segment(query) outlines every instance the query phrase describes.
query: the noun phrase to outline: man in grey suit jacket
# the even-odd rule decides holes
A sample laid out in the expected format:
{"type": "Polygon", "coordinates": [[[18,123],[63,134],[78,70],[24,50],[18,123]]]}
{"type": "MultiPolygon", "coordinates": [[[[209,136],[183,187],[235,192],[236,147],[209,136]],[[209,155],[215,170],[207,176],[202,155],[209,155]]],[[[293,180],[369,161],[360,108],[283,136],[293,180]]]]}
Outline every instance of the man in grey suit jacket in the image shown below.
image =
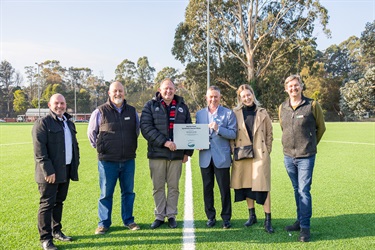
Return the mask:
{"type": "Polygon", "coordinates": [[[223,228],[227,229],[231,227],[230,221],[232,212],[230,188],[230,175],[231,157],[230,140],[236,138],[237,127],[236,118],[232,110],[219,105],[221,96],[219,88],[215,86],[212,86],[208,88],[206,95],[207,107],[201,110],[196,113],[196,124],[208,124],[210,135],[209,139],[210,143],[209,149],[204,149],[199,151],[199,164],[201,168],[201,173],[202,177],[204,194],[205,212],[208,219],[206,225],[209,227],[213,227],[216,222],[216,211],[214,205],[214,181],[215,177],[218,184],[221,196],[222,209],[221,213],[221,217],[223,220],[223,228]]]}

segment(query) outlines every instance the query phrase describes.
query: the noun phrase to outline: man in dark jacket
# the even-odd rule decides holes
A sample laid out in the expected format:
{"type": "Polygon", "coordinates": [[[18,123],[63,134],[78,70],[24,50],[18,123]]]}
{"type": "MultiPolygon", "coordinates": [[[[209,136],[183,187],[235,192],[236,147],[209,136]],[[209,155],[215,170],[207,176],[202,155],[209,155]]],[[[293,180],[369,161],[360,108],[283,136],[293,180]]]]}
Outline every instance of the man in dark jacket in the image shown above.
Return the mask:
{"type": "Polygon", "coordinates": [[[176,90],[173,81],[168,78],[161,82],[159,90],[154,98],[146,103],[142,111],[141,120],[141,131],[143,135],[148,142],[148,152],[149,164],[153,186],[153,194],[155,205],[155,220],[151,226],[152,229],[159,228],[164,222],[166,216],[168,219],[168,224],[170,228],[176,228],[177,224],[175,218],[177,214],[177,208],[179,193],[179,181],[182,170],[182,163],[187,162],[188,156],[192,156],[194,150],[176,150],[176,145],[173,140],[173,128],[174,124],[181,124],[192,123],[189,110],[182,97],[175,95],[176,90]],[[166,196],[165,189],[166,183],[168,188],[166,196]]]}
{"type": "Polygon", "coordinates": [[[121,216],[124,226],[132,230],[138,230],[141,228],[134,222],[133,209],[135,198],[134,187],[135,161],[137,145],[137,140],[139,133],[139,119],[135,108],[128,104],[124,98],[124,88],[121,82],[116,81],[111,84],[108,92],[109,98],[107,102],[96,109],[91,115],[87,132],[92,147],[97,148],[98,158],[98,165],[100,189],[100,195],[98,207],[99,222],[94,234],[105,234],[108,230],[112,223],[111,214],[112,216],[113,194],[118,179],[121,190],[121,216]]]}
{"type": "Polygon", "coordinates": [[[32,131],[35,165],[35,179],[38,184],[38,188],[40,193],[40,202],[38,214],[38,228],[43,249],[48,250],[57,249],[53,242],[53,238],[62,241],[72,241],[71,237],[64,235],[61,230],[62,226],[61,222],[62,218],[63,204],[67,196],[70,179],[73,181],[78,181],[79,151],[76,135],[76,131],[74,123],[70,120],[71,116],[66,113],[66,102],[64,96],[60,94],[54,94],[50,99],[48,105],[50,109],[50,113],[46,116],[37,120],[34,125],[32,131]]]}

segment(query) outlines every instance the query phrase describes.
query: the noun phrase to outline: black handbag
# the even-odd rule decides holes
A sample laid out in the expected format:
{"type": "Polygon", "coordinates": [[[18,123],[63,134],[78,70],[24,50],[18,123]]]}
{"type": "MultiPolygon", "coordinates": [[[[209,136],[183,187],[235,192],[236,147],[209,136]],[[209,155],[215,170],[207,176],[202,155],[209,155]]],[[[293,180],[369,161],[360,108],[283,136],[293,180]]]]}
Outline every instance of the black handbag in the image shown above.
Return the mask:
{"type": "Polygon", "coordinates": [[[238,147],[234,148],[234,160],[237,161],[245,159],[249,159],[254,158],[253,145],[249,145],[249,146],[238,147]]]}

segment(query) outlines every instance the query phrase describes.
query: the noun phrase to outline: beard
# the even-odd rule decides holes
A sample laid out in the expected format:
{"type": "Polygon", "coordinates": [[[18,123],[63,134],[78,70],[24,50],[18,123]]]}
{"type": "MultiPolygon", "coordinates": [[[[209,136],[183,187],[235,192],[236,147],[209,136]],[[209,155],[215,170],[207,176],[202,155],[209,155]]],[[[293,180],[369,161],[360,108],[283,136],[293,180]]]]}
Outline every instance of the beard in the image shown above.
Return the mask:
{"type": "Polygon", "coordinates": [[[118,105],[123,103],[123,99],[121,98],[116,98],[112,101],[117,105],[118,105]]]}

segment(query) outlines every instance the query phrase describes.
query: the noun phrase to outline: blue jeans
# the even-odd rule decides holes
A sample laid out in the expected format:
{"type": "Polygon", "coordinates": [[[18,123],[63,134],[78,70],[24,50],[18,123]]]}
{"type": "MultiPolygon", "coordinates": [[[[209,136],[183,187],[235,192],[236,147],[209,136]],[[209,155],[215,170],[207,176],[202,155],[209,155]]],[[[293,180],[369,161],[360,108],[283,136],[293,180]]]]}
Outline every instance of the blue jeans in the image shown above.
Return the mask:
{"type": "Polygon", "coordinates": [[[311,189],[313,171],[315,160],[315,155],[309,157],[303,158],[293,158],[288,156],[284,156],[284,163],[288,174],[293,186],[297,211],[297,218],[300,222],[300,228],[310,228],[310,221],[312,214],[312,199],[310,191],[311,189]]]}
{"type": "Polygon", "coordinates": [[[128,225],[134,222],[133,212],[133,208],[135,197],[135,193],[133,192],[134,186],[135,162],[134,158],[123,162],[98,161],[100,193],[98,208],[99,221],[98,226],[102,226],[108,228],[110,227],[112,223],[111,219],[113,200],[113,195],[117,181],[119,180],[121,192],[121,215],[124,225],[128,225]]]}

